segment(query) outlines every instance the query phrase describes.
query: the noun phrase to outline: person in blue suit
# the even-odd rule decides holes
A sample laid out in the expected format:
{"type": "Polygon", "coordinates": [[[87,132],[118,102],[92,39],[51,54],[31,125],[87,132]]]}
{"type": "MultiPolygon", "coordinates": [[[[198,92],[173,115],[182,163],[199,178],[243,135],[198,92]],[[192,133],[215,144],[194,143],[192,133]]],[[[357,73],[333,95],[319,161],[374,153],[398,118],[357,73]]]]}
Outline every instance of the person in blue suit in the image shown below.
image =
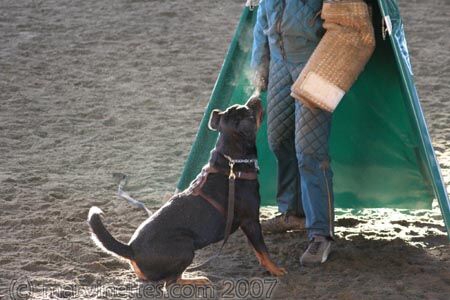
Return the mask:
{"type": "Polygon", "coordinates": [[[267,232],[279,232],[304,228],[303,217],[308,231],[309,246],[300,259],[301,264],[306,266],[325,262],[331,249],[331,243],[334,233],[334,202],[328,145],[331,122],[331,112],[309,108],[290,96],[292,86],[319,42],[324,33],[320,16],[322,0],[260,0],[254,32],[251,66],[254,71],[254,84],[257,90],[267,90],[267,113],[269,146],[277,158],[278,170],[278,181],[277,202],[280,215],[263,222],[263,230],[267,232]]]}

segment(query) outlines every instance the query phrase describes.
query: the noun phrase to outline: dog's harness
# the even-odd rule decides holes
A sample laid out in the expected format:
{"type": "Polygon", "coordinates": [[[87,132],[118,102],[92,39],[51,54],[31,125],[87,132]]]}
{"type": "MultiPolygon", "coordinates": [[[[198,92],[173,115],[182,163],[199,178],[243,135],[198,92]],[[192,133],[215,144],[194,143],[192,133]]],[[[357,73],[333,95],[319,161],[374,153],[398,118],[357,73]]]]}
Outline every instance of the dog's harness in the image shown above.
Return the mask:
{"type": "MultiPolygon", "coordinates": [[[[257,160],[234,160],[229,157],[229,162],[230,170],[226,172],[222,172],[222,171],[208,164],[202,169],[200,173],[190,186],[187,191],[183,192],[183,194],[189,194],[202,197],[206,201],[217,210],[224,216],[228,215],[226,210],[216,201],[211,197],[203,192],[202,187],[206,182],[209,174],[221,173],[228,176],[229,182],[229,191],[231,190],[234,192],[235,179],[250,180],[256,180],[258,167],[257,166],[257,160]],[[234,172],[234,163],[254,163],[256,168],[254,172],[244,172],[240,171],[234,172]]],[[[234,197],[231,198],[234,200],[234,197]]],[[[230,201],[230,194],[229,199],[230,201]]]]}
{"type": "Polygon", "coordinates": [[[221,153],[215,150],[218,153],[228,161],[229,169],[226,171],[218,169],[208,164],[204,167],[202,169],[200,173],[192,183],[187,190],[182,193],[184,195],[189,195],[199,196],[207,202],[223,215],[226,219],[224,239],[222,244],[216,255],[207,260],[199,265],[189,268],[191,270],[199,267],[205,264],[215,257],[219,255],[222,249],[226,243],[231,233],[232,226],[234,215],[235,193],[235,180],[256,180],[259,168],[257,159],[234,159],[227,155],[221,153]],[[224,207],[211,197],[205,193],[202,189],[207,180],[208,174],[221,173],[228,176],[229,185],[228,190],[228,205],[226,211],[224,207]],[[237,164],[254,164],[254,170],[250,172],[234,171],[234,166],[237,164]]]}

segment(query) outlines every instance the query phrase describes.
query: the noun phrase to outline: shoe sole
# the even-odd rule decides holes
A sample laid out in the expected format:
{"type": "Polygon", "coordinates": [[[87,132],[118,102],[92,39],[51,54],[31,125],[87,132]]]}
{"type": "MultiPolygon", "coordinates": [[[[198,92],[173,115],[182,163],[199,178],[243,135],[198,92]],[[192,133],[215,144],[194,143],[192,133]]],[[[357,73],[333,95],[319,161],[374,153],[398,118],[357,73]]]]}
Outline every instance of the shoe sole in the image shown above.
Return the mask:
{"type": "Polygon", "coordinates": [[[263,234],[277,234],[291,232],[305,232],[307,231],[303,228],[289,228],[291,229],[283,230],[268,230],[262,229],[263,234]]]}
{"type": "Polygon", "coordinates": [[[331,243],[329,243],[327,247],[325,249],[322,255],[321,261],[312,262],[304,263],[302,259],[301,257],[300,259],[300,263],[302,267],[304,267],[317,266],[326,262],[331,251],[331,243]]]}

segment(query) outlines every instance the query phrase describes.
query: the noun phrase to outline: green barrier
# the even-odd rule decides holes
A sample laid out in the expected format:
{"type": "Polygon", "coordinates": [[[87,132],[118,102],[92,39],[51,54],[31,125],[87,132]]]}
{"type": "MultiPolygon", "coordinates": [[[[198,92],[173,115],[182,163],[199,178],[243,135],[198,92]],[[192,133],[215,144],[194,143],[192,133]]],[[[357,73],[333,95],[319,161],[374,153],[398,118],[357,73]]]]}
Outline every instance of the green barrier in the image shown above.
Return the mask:
{"type": "MultiPolygon", "coordinates": [[[[373,19],[377,43],[375,53],[358,79],[334,113],[330,145],[330,152],[334,174],[335,206],[343,208],[396,208],[417,209],[430,208],[434,197],[438,198],[448,233],[450,226],[450,204],[434,153],[413,80],[403,28],[397,4],[394,0],[379,0],[373,3],[373,19]]],[[[245,102],[253,91],[249,80],[250,74],[249,67],[251,55],[253,28],[256,18],[256,12],[245,8],[221,70],[191,151],[178,184],[179,191],[185,189],[208,160],[210,151],[214,146],[218,134],[207,129],[207,124],[210,113],[215,108],[224,109],[232,104],[245,102]]],[[[257,136],[258,154],[261,168],[259,178],[261,185],[262,205],[275,205],[276,183],[276,161],[267,144],[266,122],[264,122],[257,136]]],[[[265,94],[262,99],[265,105],[265,94]]]]}

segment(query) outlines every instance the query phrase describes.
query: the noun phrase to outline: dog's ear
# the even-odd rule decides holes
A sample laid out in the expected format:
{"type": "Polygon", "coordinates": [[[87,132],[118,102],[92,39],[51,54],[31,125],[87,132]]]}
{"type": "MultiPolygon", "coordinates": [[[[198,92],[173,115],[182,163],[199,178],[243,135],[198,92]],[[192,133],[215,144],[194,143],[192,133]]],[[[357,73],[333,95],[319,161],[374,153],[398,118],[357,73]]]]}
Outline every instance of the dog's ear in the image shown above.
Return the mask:
{"type": "Polygon", "coordinates": [[[252,110],[254,115],[256,119],[256,123],[257,129],[259,128],[262,122],[263,118],[263,108],[260,97],[256,95],[252,95],[248,100],[245,105],[250,109],[252,110]]]}
{"type": "Polygon", "coordinates": [[[211,114],[209,120],[208,124],[208,128],[213,131],[217,131],[219,126],[220,120],[222,113],[220,110],[216,109],[214,109],[211,114]]]}
{"type": "Polygon", "coordinates": [[[261,100],[259,96],[251,96],[247,101],[245,105],[250,108],[253,109],[254,109],[254,107],[258,105],[259,107],[261,104],[261,100]]]}

